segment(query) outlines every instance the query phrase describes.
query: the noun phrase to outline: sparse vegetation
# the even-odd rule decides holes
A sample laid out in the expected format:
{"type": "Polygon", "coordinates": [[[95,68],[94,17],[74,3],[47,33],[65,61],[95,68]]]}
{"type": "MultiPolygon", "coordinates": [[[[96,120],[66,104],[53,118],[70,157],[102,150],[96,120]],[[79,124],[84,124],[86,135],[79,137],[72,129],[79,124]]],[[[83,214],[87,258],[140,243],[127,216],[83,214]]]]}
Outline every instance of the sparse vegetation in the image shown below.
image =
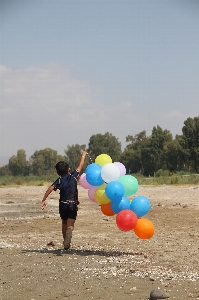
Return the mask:
{"type": "MultiPolygon", "coordinates": [[[[138,178],[140,184],[153,184],[157,185],[166,184],[171,184],[175,185],[182,184],[198,184],[199,180],[199,143],[199,117],[185,119],[182,131],[182,135],[176,135],[175,139],[167,129],[163,130],[160,126],[154,127],[150,136],[147,135],[145,130],[133,136],[129,135],[126,138],[127,145],[123,151],[121,149],[121,144],[117,138],[110,133],[92,135],[89,141],[87,152],[88,150],[89,155],[86,159],[83,172],[86,168],[99,155],[105,153],[111,156],[113,162],[121,162],[126,168],[127,174],[136,174],[135,177],[138,178]]],[[[71,170],[74,170],[77,166],[81,151],[86,150],[86,145],[75,144],[70,146],[68,145],[64,156],[58,154],[57,151],[50,148],[46,148],[42,150],[36,150],[29,160],[26,159],[26,154],[25,150],[21,149],[17,151],[17,155],[13,155],[9,160],[9,164],[0,168],[0,186],[11,185],[43,185],[50,180],[55,172],[55,165],[58,161],[63,160],[68,162],[71,170]]]]}
{"type": "Polygon", "coordinates": [[[41,176],[0,176],[0,187],[11,186],[47,186],[51,184],[52,182],[56,180],[57,176],[50,176],[45,175],[41,176]]]}
{"type": "MultiPolygon", "coordinates": [[[[199,184],[199,175],[197,174],[185,174],[185,172],[181,172],[168,176],[164,175],[169,173],[167,172],[163,173],[163,175],[159,175],[159,171],[158,176],[152,177],[146,177],[139,173],[135,174],[131,174],[136,177],[139,183],[139,185],[164,185],[162,184],[171,185],[195,185],[199,184]]],[[[0,188],[7,186],[49,186],[52,182],[56,180],[57,176],[52,176],[44,175],[42,176],[0,176],[0,188]]]]}
{"type": "Polygon", "coordinates": [[[162,184],[171,185],[195,185],[199,184],[199,174],[180,174],[180,172],[170,176],[160,175],[153,177],[142,177],[136,174],[134,175],[137,179],[140,185],[164,185],[162,184]]]}

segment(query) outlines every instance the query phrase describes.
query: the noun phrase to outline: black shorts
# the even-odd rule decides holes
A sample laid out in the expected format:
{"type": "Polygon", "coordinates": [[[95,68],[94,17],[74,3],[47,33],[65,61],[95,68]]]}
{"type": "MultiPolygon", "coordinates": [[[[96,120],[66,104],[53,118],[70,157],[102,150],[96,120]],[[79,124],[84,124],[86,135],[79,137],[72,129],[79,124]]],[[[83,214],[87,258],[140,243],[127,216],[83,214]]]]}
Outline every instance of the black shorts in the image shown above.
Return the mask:
{"type": "Polygon", "coordinates": [[[68,218],[73,219],[75,219],[76,221],[77,211],[78,210],[77,205],[75,201],[68,200],[70,201],[63,202],[59,202],[59,213],[62,220],[67,220],[68,218]]]}

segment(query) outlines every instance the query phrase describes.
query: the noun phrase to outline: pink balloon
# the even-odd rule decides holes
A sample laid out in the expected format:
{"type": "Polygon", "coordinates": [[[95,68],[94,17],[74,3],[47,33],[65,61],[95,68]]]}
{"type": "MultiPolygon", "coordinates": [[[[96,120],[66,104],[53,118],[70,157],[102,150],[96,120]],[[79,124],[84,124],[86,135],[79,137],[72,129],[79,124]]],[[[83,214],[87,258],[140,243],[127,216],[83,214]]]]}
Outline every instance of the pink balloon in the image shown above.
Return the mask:
{"type": "Polygon", "coordinates": [[[86,173],[83,173],[80,177],[79,182],[81,186],[85,189],[88,189],[92,186],[87,182],[86,177],[86,173]]]}
{"type": "Polygon", "coordinates": [[[94,194],[97,188],[97,186],[90,186],[89,190],[88,191],[88,197],[89,197],[91,201],[96,202],[97,202],[94,196],[94,194]]]}
{"type": "Polygon", "coordinates": [[[114,164],[116,164],[120,171],[120,176],[122,176],[126,174],[126,169],[124,165],[122,163],[118,162],[114,162],[114,164]]]}

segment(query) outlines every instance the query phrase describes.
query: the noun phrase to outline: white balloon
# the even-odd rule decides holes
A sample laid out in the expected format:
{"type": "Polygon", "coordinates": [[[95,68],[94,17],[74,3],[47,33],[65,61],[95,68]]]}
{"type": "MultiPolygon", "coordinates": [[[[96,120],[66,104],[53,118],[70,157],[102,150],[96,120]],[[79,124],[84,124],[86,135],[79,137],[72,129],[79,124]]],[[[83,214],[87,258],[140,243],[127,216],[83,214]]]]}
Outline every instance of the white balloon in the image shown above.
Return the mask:
{"type": "Polygon", "coordinates": [[[109,182],[118,180],[120,176],[120,170],[116,164],[112,163],[108,163],[106,164],[102,167],[101,174],[102,179],[107,183],[109,183],[109,182]]]}

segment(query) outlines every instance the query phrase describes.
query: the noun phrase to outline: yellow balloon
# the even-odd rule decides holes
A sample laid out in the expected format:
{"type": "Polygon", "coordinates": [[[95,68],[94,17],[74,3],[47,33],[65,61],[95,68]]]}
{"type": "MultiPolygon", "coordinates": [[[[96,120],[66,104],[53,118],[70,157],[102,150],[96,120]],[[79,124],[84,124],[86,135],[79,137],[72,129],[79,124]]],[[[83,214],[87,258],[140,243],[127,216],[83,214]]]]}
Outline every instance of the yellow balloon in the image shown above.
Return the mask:
{"type": "Polygon", "coordinates": [[[101,186],[97,187],[97,189],[95,191],[94,196],[97,202],[101,204],[106,204],[110,202],[111,200],[106,196],[105,192],[106,184],[102,184],[101,186]]]}
{"type": "Polygon", "coordinates": [[[112,160],[110,156],[106,154],[100,154],[100,155],[96,157],[95,162],[96,163],[102,166],[103,166],[108,163],[112,163],[112,160]]]}

